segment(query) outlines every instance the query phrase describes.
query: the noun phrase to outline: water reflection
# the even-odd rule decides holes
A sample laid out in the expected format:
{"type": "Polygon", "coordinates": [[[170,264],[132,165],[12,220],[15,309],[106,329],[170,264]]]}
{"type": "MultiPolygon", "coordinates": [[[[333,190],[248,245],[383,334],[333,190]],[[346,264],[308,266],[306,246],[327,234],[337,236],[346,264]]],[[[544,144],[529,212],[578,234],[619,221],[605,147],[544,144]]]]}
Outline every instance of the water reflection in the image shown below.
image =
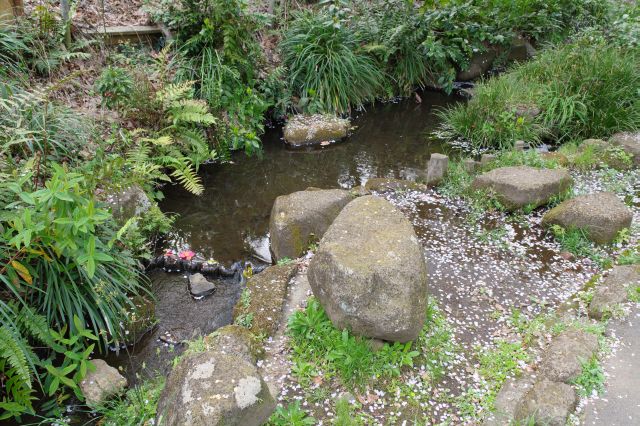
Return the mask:
{"type": "Polygon", "coordinates": [[[423,96],[423,104],[418,104],[412,99],[393,104],[377,105],[355,120],[357,130],[348,141],[317,150],[290,151],[283,148],[280,129],[268,132],[264,138],[264,154],[262,158],[248,158],[242,154],[234,155],[232,164],[207,166],[200,170],[206,190],[202,196],[196,198],[177,187],[165,188],[166,201],[161,205],[164,211],[178,213],[175,230],[166,243],[171,247],[187,247],[205,256],[228,262],[254,256],[264,259],[268,258],[268,221],[272,205],[277,196],[305,189],[310,186],[324,188],[350,188],[363,184],[371,177],[391,177],[413,179],[425,168],[431,153],[444,150],[440,144],[428,142],[426,135],[438,124],[434,111],[454,100],[439,93],[428,93],[423,96]]]}

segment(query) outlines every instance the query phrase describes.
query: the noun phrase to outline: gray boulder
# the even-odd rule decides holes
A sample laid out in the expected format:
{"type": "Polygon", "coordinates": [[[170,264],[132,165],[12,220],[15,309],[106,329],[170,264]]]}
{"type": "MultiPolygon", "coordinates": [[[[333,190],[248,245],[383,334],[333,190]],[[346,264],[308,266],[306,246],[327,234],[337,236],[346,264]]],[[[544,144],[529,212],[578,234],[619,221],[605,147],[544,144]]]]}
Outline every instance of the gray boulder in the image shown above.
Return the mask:
{"type": "Polygon", "coordinates": [[[85,398],[86,404],[93,407],[103,404],[107,399],[120,393],[127,387],[127,380],[114,368],[110,366],[102,359],[95,359],[90,361],[95,367],[95,371],[89,371],[84,379],[80,382],[79,386],[82,393],[85,398]]]}
{"type": "Polygon", "coordinates": [[[621,147],[629,154],[633,157],[633,161],[635,166],[640,166],[640,132],[621,132],[613,135],[609,140],[610,143],[621,147]]]}
{"type": "Polygon", "coordinates": [[[189,290],[191,294],[194,298],[202,298],[211,295],[216,289],[216,284],[206,279],[203,274],[199,273],[195,273],[188,276],[188,280],[189,284],[189,290]]]}
{"type": "Polygon", "coordinates": [[[472,56],[466,69],[462,70],[457,73],[457,81],[467,81],[477,79],[490,70],[498,54],[497,50],[489,46],[486,51],[477,53],[472,56]]]}
{"type": "Polygon", "coordinates": [[[553,197],[559,195],[569,189],[573,181],[567,171],[563,169],[538,169],[526,166],[519,166],[515,167],[506,167],[495,169],[476,177],[471,186],[477,190],[486,190],[493,194],[508,210],[515,210],[527,206],[537,207],[546,204],[553,197]]]}
{"type": "Polygon", "coordinates": [[[530,374],[526,374],[518,378],[510,378],[504,383],[496,397],[494,403],[494,409],[484,422],[484,426],[510,426],[517,415],[517,411],[528,392],[532,389],[536,378],[530,374]]]}
{"type": "Polygon", "coordinates": [[[132,217],[139,216],[149,210],[152,206],[152,202],[142,188],[134,185],[107,196],[106,202],[110,207],[114,218],[118,223],[123,224],[132,217]]]}
{"type": "Polygon", "coordinates": [[[569,415],[575,410],[578,400],[576,393],[572,386],[562,383],[542,379],[535,383],[531,389],[525,396],[517,412],[517,420],[535,419],[535,425],[556,426],[565,426],[569,415]]]}
{"type": "Polygon", "coordinates": [[[364,196],[353,201],[345,207],[325,234],[316,253],[309,266],[308,275],[313,292],[325,309],[329,317],[337,328],[347,328],[356,334],[381,340],[405,342],[415,339],[424,325],[427,293],[427,271],[421,247],[410,222],[389,201],[373,196],[364,196]]]}
{"type": "Polygon", "coordinates": [[[635,285],[640,285],[640,265],[628,265],[624,266],[617,266],[612,269],[606,279],[595,288],[594,295],[588,309],[589,316],[599,320],[605,316],[610,315],[617,305],[622,303],[627,300],[629,288],[635,285]]]}
{"type": "Polygon", "coordinates": [[[259,426],[265,423],[275,408],[275,401],[255,365],[254,345],[247,331],[235,326],[226,326],[204,340],[206,347],[204,351],[183,356],[168,377],[158,404],[157,415],[157,424],[167,426],[211,426],[222,425],[259,426]]]}
{"type": "Polygon", "coordinates": [[[314,115],[301,115],[296,115],[289,119],[284,129],[284,139],[287,144],[294,147],[300,147],[316,145],[326,145],[340,140],[344,138],[348,135],[350,128],[350,123],[348,119],[344,119],[329,115],[316,114],[314,115]]]}
{"type": "Polygon", "coordinates": [[[277,198],[272,209],[269,228],[271,241],[271,252],[274,260],[289,258],[294,259],[305,253],[312,239],[320,239],[340,212],[354,197],[346,190],[332,189],[334,190],[309,190],[297,192],[277,198]]]}
{"type": "Polygon", "coordinates": [[[633,215],[631,211],[615,194],[608,192],[600,192],[573,198],[564,202],[547,212],[543,218],[543,225],[559,225],[566,229],[573,228],[582,229],[589,238],[597,243],[603,244],[613,242],[620,231],[631,226],[633,215]]]}
{"type": "Polygon", "coordinates": [[[563,332],[554,338],[545,353],[545,355],[538,372],[544,377],[552,381],[569,383],[581,374],[583,363],[589,361],[598,349],[598,340],[596,335],[587,332],[575,329],[570,329],[563,332]]]}

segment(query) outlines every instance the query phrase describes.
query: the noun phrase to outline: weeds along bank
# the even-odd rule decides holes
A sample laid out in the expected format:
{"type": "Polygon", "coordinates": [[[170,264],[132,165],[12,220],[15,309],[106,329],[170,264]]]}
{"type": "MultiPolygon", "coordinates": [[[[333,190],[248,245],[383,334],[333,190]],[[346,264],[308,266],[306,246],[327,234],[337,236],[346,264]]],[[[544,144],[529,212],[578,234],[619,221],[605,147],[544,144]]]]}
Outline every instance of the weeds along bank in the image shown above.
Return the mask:
{"type": "MultiPolygon", "coordinates": [[[[606,3],[588,0],[432,2],[418,6],[405,1],[327,2],[294,6],[287,2],[276,3],[273,17],[254,11],[240,0],[153,3],[150,14],[170,28],[175,39],[164,49],[152,52],[124,46],[112,50],[79,39],[64,45],[65,26],[54,7],[46,3],[15,24],[0,27],[0,201],[0,278],[3,284],[0,296],[0,369],[3,381],[0,418],[16,418],[37,411],[47,416],[59,417],[72,396],[83,399],[78,384],[93,367],[87,360],[125,342],[129,311],[136,296],[149,296],[147,283],[137,260],[148,256],[155,236],[170,229],[171,221],[154,204],[162,196],[160,183],[174,181],[196,194],[203,190],[196,172],[202,163],[226,160],[234,149],[258,154],[265,115],[279,118],[295,112],[347,113],[374,100],[409,94],[417,87],[438,86],[447,89],[476,53],[508,45],[518,34],[537,42],[560,40],[580,27],[609,23],[606,3]],[[107,205],[110,196],[132,187],[140,187],[150,199],[150,209],[123,219],[107,205]],[[265,60],[265,39],[279,40],[278,59],[265,60]]],[[[392,355],[409,365],[414,355],[407,349],[392,355]]],[[[131,392],[132,399],[157,389],[145,388],[131,392]]]]}

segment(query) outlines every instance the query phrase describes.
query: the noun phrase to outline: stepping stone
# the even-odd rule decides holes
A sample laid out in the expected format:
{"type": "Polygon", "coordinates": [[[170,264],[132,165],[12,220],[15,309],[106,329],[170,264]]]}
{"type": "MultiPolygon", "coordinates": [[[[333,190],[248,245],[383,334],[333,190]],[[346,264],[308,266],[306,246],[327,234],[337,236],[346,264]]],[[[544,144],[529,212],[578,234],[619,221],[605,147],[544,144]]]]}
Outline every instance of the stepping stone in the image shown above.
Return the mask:
{"type": "Polygon", "coordinates": [[[425,186],[412,181],[392,178],[372,178],[366,181],[365,190],[369,191],[384,192],[398,191],[411,190],[424,190],[425,186]]]}
{"type": "Polygon", "coordinates": [[[628,265],[624,266],[617,266],[612,269],[606,279],[600,284],[595,289],[594,295],[588,309],[589,317],[599,320],[608,315],[620,304],[627,300],[629,288],[634,285],[640,285],[640,265],[628,265]]]}
{"type": "Polygon", "coordinates": [[[596,335],[587,332],[575,329],[569,329],[554,338],[548,348],[546,349],[544,358],[538,371],[540,375],[552,381],[568,383],[577,377],[582,373],[582,363],[589,361],[598,349],[598,340],[596,335]]]}
{"type": "Polygon", "coordinates": [[[494,410],[484,422],[484,426],[496,426],[511,425],[517,414],[517,411],[527,393],[531,390],[535,382],[535,377],[531,374],[525,374],[518,378],[509,378],[503,385],[495,399],[494,404],[494,410]]]}
{"type": "Polygon", "coordinates": [[[515,210],[527,206],[537,207],[548,203],[553,197],[561,194],[570,188],[573,182],[567,171],[563,169],[538,169],[526,166],[519,166],[515,167],[506,167],[495,169],[476,177],[471,186],[477,190],[486,190],[490,192],[509,210],[515,210]]]}
{"type": "Polygon", "coordinates": [[[632,211],[614,194],[609,192],[600,192],[592,194],[584,195],[565,201],[545,214],[543,220],[543,225],[559,225],[566,229],[577,228],[582,229],[590,239],[599,244],[605,244],[614,241],[620,231],[631,226],[633,215],[632,211]]]}
{"type": "Polygon", "coordinates": [[[555,426],[565,426],[569,415],[574,412],[577,405],[578,399],[575,391],[572,386],[563,383],[550,381],[545,378],[535,383],[532,388],[525,396],[518,410],[516,419],[522,421],[534,418],[536,425],[555,426]]]}
{"type": "Polygon", "coordinates": [[[189,290],[191,294],[194,298],[202,298],[207,296],[211,294],[215,291],[216,287],[215,283],[209,281],[200,273],[196,273],[189,276],[189,290]]]}
{"type": "Polygon", "coordinates": [[[294,259],[306,253],[310,243],[322,237],[328,228],[344,207],[355,197],[347,191],[338,189],[324,190],[309,188],[309,189],[278,197],[275,201],[272,209],[269,226],[271,251],[274,261],[286,258],[294,259]]]}
{"type": "Polygon", "coordinates": [[[438,185],[443,179],[448,171],[449,159],[446,155],[435,153],[431,155],[430,160],[428,164],[427,183],[429,185],[438,185]]]}
{"type": "Polygon", "coordinates": [[[610,143],[621,147],[629,154],[633,157],[633,161],[635,166],[640,166],[640,132],[621,132],[613,135],[609,140],[610,143]]]}
{"type": "Polygon", "coordinates": [[[316,115],[306,115],[300,114],[292,117],[285,126],[284,131],[284,140],[289,146],[296,147],[302,147],[318,145],[323,146],[343,139],[348,135],[350,128],[350,123],[348,119],[344,119],[330,115],[314,114],[316,115]]]}

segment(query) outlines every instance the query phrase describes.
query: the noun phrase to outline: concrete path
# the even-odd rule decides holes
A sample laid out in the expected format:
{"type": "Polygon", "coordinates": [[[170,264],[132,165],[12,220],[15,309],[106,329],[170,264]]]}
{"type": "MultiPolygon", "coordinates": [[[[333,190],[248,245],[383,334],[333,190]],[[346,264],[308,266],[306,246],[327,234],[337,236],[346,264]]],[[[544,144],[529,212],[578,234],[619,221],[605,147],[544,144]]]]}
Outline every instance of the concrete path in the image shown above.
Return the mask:
{"type": "Polygon", "coordinates": [[[604,362],[603,366],[606,375],[608,375],[606,392],[601,398],[588,404],[585,408],[584,425],[628,426],[635,425],[640,425],[640,308],[635,307],[624,321],[610,322],[611,332],[621,339],[620,346],[614,355],[604,362]]]}

